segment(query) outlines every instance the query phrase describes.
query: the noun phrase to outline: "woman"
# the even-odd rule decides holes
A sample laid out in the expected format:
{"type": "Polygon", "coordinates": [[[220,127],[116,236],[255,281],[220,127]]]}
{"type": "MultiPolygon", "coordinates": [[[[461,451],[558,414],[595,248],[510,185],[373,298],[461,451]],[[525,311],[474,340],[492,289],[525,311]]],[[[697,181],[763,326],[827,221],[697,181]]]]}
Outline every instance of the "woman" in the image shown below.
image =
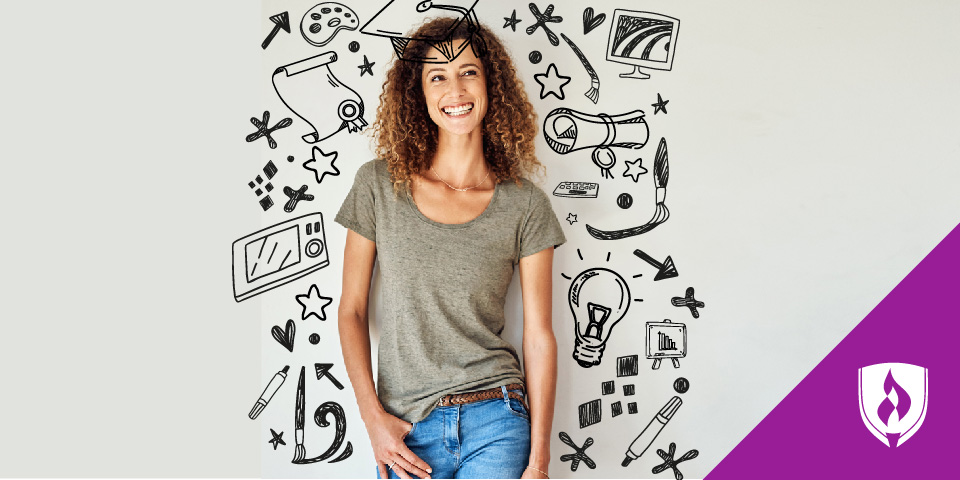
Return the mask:
{"type": "MultiPolygon", "coordinates": [[[[339,330],[344,360],[375,455],[379,478],[426,478],[547,478],[556,378],[556,343],[551,324],[553,247],[566,241],[545,193],[523,177],[542,167],[533,155],[537,120],[504,46],[486,29],[470,33],[462,23],[452,38],[472,42],[453,62],[437,64],[396,61],[387,74],[374,128],[379,158],[362,166],[335,220],[348,230],[344,258],[343,288],[339,310],[339,330]],[[520,268],[523,308],[524,377],[515,348],[502,339],[505,296],[516,265],[520,268]],[[379,349],[377,391],[372,376],[367,307],[374,259],[380,259],[384,312],[379,349]]],[[[419,38],[440,36],[452,27],[451,19],[438,19],[421,26],[419,38]]],[[[411,42],[405,55],[439,54],[426,42],[411,42]]]]}

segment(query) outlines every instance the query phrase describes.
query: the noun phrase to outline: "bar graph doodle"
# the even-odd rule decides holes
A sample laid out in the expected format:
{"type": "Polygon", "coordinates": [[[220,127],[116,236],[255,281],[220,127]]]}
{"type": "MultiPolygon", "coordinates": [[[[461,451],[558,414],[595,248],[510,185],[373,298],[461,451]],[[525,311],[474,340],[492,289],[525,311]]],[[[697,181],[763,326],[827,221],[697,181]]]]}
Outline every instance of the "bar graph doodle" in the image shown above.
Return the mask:
{"type": "Polygon", "coordinates": [[[575,444],[567,433],[560,431],[559,437],[563,443],[574,449],[575,453],[571,454],[565,454],[560,457],[561,461],[564,462],[571,461],[571,471],[576,471],[578,468],[580,463],[582,462],[592,469],[596,469],[596,464],[585,452],[587,448],[594,444],[593,437],[588,437],[585,441],[582,447],[575,444]]]}
{"type": "Polygon", "coordinates": [[[264,111],[261,120],[254,117],[250,117],[250,121],[257,129],[257,131],[246,136],[245,140],[249,143],[263,137],[267,139],[269,148],[276,149],[278,145],[272,135],[277,130],[290,126],[292,123],[292,118],[284,118],[272,127],[268,126],[270,115],[269,111],[264,111]]]}
{"type": "Polygon", "coordinates": [[[612,179],[613,175],[610,170],[616,163],[616,155],[610,147],[633,149],[640,149],[645,145],[649,137],[649,130],[642,110],[636,110],[616,115],[599,114],[593,115],[563,107],[552,110],[544,120],[543,127],[544,137],[548,146],[555,152],[562,155],[584,149],[591,149],[591,159],[601,170],[602,177],[612,179]]]}
{"type": "Polygon", "coordinates": [[[594,9],[591,7],[587,7],[583,13],[583,31],[585,36],[603,23],[607,16],[603,13],[594,16],[594,9]]]}
{"type": "Polygon", "coordinates": [[[530,10],[536,20],[535,24],[530,26],[526,30],[527,35],[532,35],[537,29],[542,27],[550,43],[555,46],[559,46],[559,40],[556,35],[546,24],[549,23],[560,23],[563,19],[559,16],[553,16],[554,5],[550,4],[542,13],[536,5],[532,2],[528,5],[530,10]]]}
{"type": "Polygon", "coordinates": [[[353,31],[358,28],[359,22],[355,12],[345,5],[335,2],[322,2],[309,9],[301,20],[300,29],[305,40],[313,46],[320,47],[327,45],[342,30],[353,31]]]}
{"type": "Polygon", "coordinates": [[[574,52],[583,66],[591,80],[591,87],[584,95],[595,104],[598,102],[599,96],[599,91],[600,83],[599,78],[595,70],[581,50],[565,35],[562,32],[560,35],[574,52]]]}
{"type": "Polygon", "coordinates": [[[705,306],[704,302],[697,300],[694,296],[694,287],[688,287],[685,292],[685,297],[672,297],[671,302],[672,305],[678,307],[688,307],[694,319],[695,318],[699,318],[700,314],[699,313],[698,308],[704,308],[705,306]]]}
{"type": "Polygon", "coordinates": [[[674,368],[679,368],[679,360],[687,355],[687,332],[686,325],[682,323],[674,323],[668,319],[661,322],[646,322],[646,359],[653,359],[652,370],[659,369],[662,359],[671,359],[674,368]]]}
{"type": "Polygon", "coordinates": [[[683,480],[683,476],[677,465],[682,462],[694,459],[699,455],[699,451],[695,449],[690,450],[684,454],[678,459],[674,460],[674,458],[676,451],[676,444],[671,442],[669,446],[669,451],[665,452],[661,449],[657,449],[657,453],[665,462],[652,468],[652,474],[657,474],[662,472],[669,468],[672,469],[676,480],[683,480]]]}
{"type": "Polygon", "coordinates": [[[288,319],[285,325],[285,329],[278,326],[272,326],[271,331],[272,337],[282,346],[292,353],[294,348],[294,343],[296,331],[296,327],[294,322],[292,319],[288,319]]]}

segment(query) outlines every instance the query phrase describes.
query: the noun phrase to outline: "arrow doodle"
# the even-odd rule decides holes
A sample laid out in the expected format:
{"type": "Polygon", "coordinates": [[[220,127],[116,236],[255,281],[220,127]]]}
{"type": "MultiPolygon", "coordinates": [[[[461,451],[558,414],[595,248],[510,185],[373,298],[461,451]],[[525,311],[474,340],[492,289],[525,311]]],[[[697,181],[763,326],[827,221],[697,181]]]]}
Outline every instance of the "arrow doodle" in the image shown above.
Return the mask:
{"type": "Polygon", "coordinates": [[[678,277],[679,275],[671,257],[668,255],[662,264],[644,252],[636,248],[633,253],[640,258],[652,266],[658,269],[658,272],[654,278],[654,281],[671,278],[678,277]]]}
{"type": "Polygon", "coordinates": [[[286,11],[268,18],[275,24],[273,28],[261,45],[262,49],[266,49],[281,29],[290,34],[291,30],[289,20],[289,15],[286,11]]]}

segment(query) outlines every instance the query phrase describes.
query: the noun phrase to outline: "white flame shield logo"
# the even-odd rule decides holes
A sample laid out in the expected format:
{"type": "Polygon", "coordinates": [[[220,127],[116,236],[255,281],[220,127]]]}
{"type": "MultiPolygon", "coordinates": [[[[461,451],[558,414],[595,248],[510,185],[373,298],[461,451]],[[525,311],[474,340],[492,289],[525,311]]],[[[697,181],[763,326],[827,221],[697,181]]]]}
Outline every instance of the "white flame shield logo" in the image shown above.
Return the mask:
{"type": "Polygon", "coordinates": [[[902,444],[914,434],[922,424],[927,411],[928,389],[928,372],[926,368],[908,364],[896,363],[885,363],[868,366],[858,370],[859,396],[859,408],[862,419],[870,432],[882,442],[892,448],[902,444]]]}

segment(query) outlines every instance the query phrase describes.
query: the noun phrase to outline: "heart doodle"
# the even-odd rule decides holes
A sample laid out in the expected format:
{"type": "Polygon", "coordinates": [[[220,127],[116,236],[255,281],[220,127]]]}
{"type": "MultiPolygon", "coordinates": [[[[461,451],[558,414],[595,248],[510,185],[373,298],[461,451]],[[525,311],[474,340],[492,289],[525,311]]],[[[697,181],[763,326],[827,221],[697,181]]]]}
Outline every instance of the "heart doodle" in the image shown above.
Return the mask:
{"type": "Polygon", "coordinates": [[[584,33],[585,35],[602,24],[605,21],[606,17],[604,13],[594,16],[594,9],[591,7],[587,7],[583,13],[583,19],[584,33]]]}
{"type": "Polygon", "coordinates": [[[295,331],[296,329],[294,321],[292,319],[288,319],[285,325],[285,330],[280,328],[279,326],[272,326],[271,333],[273,338],[285,348],[292,353],[294,346],[295,331]]]}

